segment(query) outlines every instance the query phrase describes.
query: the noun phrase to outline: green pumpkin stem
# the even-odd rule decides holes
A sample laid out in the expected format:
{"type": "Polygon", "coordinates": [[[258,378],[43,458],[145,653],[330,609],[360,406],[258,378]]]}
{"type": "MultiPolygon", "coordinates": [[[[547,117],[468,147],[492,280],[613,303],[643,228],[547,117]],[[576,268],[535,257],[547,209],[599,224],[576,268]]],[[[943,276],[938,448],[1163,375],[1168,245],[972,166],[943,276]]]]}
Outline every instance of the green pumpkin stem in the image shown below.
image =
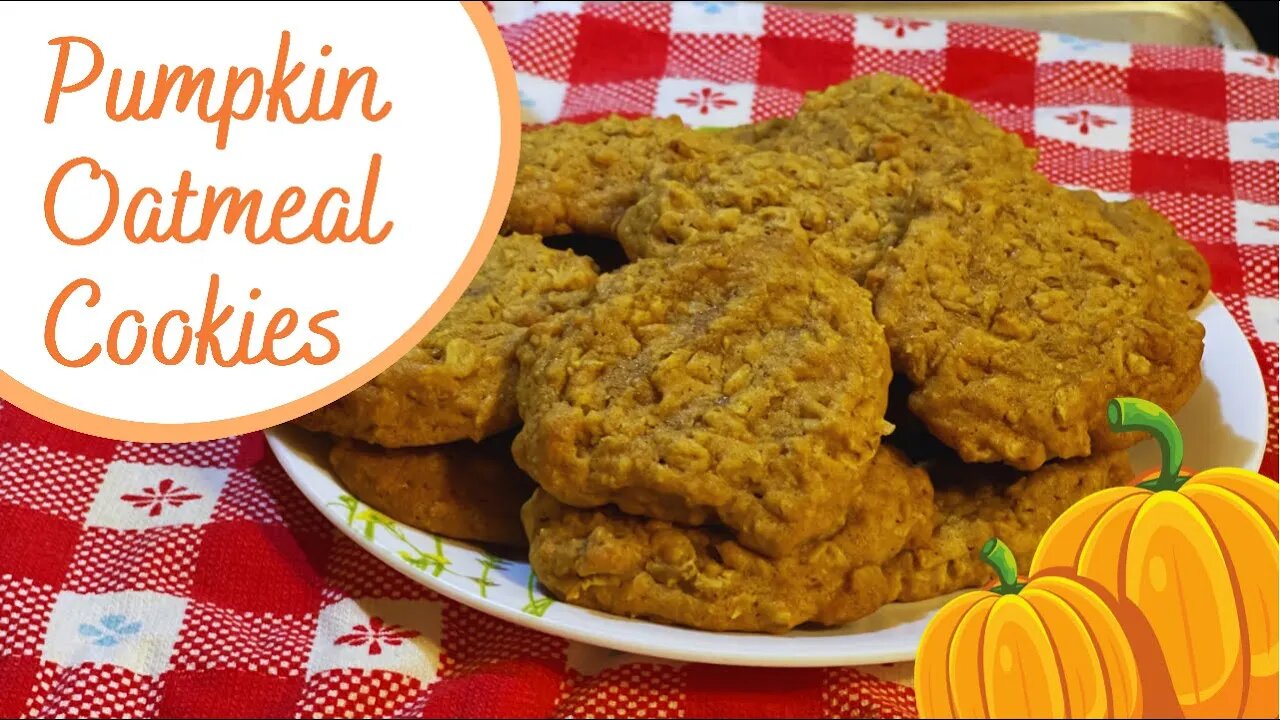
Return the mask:
{"type": "Polygon", "coordinates": [[[1169,414],[1157,405],[1142,399],[1130,397],[1110,399],[1107,410],[1107,418],[1113,432],[1143,431],[1149,434],[1156,440],[1161,452],[1161,467],[1159,476],[1137,486],[1155,492],[1168,490],[1177,491],[1188,479],[1181,475],[1184,447],[1182,436],[1175,422],[1169,414]]]}
{"type": "Polygon", "coordinates": [[[993,537],[986,542],[981,550],[981,558],[994,569],[1000,583],[991,589],[991,592],[1003,595],[1008,594],[1018,594],[1023,588],[1025,583],[1019,582],[1016,561],[1012,551],[1001,541],[997,538],[993,537]]]}

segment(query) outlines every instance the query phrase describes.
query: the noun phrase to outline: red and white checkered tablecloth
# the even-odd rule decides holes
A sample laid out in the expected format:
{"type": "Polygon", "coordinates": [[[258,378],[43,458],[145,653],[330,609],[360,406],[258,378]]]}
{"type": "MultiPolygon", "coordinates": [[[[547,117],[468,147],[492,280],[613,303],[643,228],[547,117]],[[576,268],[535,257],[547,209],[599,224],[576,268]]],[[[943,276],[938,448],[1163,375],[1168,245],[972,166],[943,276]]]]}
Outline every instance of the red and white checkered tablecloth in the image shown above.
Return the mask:
{"type": "MultiPolygon", "coordinates": [[[[296,491],[255,435],[189,445],[136,445],[86,437],[38,421],[12,405],[0,403],[0,709],[0,716],[684,716],[865,716],[914,714],[909,665],[795,670],[724,668],[634,657],[568,642],[512,626],[446,600],[394,573],[339,534],[296,491]]],[[[589,119],[612,111],[635,115],[675,113],[700,124],[728,125],[791,113],[805,92],[877,69],[897,72],[958,95],[1041,149],[1041,169],[1059,183],[1146,198],[1194,242],[1213,266],[1214,289],[1250,339],[1267,383],[1272,427],[1263,472],[1276,477],[1278,167],[1277,59],[1253,53],[1127,45],[966,24],[813,13],[744,3],[622,4],[561,2],[498,4],[494,9],[518,72],[525,110],[542,121],[589,119]]]]}

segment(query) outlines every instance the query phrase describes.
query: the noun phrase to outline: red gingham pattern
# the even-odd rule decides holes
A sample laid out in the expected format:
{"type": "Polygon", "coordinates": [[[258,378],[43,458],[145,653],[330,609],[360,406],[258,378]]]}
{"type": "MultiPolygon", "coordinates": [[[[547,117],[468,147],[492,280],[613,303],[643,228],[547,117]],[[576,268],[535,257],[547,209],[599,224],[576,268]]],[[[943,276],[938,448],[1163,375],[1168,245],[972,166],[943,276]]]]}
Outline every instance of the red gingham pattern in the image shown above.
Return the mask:
{"type": "Polygon", "coordinates": [[[234,439],[224,439],[207,442],[182,444],[157,444],[125,443],[121,445],[117,456],[120,460],[144,464],[171,464],[201,467],[227,467],[234,464],[239,448],[234,439]]]}
{"type": "Polygon", "coordinates": [[[633,662],[617,667],[609,668],[590,675],[576,675],[571,691],[565,694],[558,704],[564,715],[571,718],[623,717],[646,718],[671,718],[681,716],[684,703],[683,689],[686,684],[685,668],[668,665],[633,662]]]}
{"type": "Polygon", "coordinates": [[[358,717],[396,717],[421,716],[423,687],[417,680],[385,671],[333,670],[315,676],[308,681],[298,708],[297,718],[358,717]]]}
{"type": "Polygon", "coordinates": [[[185,597],[190,594],[202,529],[189,526],[178,526],[136,530],[122,530],[107,528],[87,527],[81,536],[63,588],[78,593],[105,593],[125,591],[152,591],[185,597]]]}
{"type": "Polygon", "coordinates": [[[178,670],[196,671],[217,668],[233,668],[272,675],[295,676],[305,673],[307,657],[316,628],[316,613],[299,615],[264,613],[244,613],[207,603],[192,603],[188,609],[184,624],[171,660],[172,666],[178,670]]]}
{"type": "Polygon", "coordinates": [[[67,453],[53,453],[21,443],[0,442],[0,501],[77,522],[82,522],[97,489],[98,482],[105,471],[105,462],[67,453]]]}
{"type": "Polygon", "coordinates": [[[144,717],[154,715],[160,692],[159,683],[153,678],[136,674],[115,666],[85,664],[69,667],[44,667],[40,685],[41,694],[33,697],[32,716],[65,718],[144,717]]]}
{"type": "Polygon", "coordinates": [[[43,639],[43,630],[48,624],[55,596],[55,589],[51,586],[37,583],[28,578],[3,575],[0,579],[0,654],[9,657],[38,657],[43,639]]]}
{"type": "MultiPolygon", "coordinates": [[[[519,628],[446,600],[383,566],[331,527],[294,488],[266,451],[260,434],[190,445],[125,445],[56,428],[0,401],[0,627],[0,717],[35,716],[564,716],[569,717],[912,716],[911,665],[772,671],[662,662],[579,645],[519,628]],[[336,647],[333,632],[350,632],[352,611],[393,606],[439,620],[413,642],[373,655],[366,648],[336,647]],[[165,476],[197,499],[164,506],[153,517],[146,502],[111,515],[121,495],[135,495],[165,476]],[[394,664],[400,648],[422,654],[412,664],[394,664]]],[[[1041,148],[1041,170],[1058,183],[1147,198],[1202,251],[1213,267],[1215,291],[1244,330],[1258,358],[1267,388],[1272,427],[1263,473],[1276,476],[1278,175],[1274,133],[1279,106],[1276,60],[1258,54],[1108,44],[1023,31],[944,22],[907,23],[891,17],[832,15],[728,2],[682,4],[506,3],[493,8],[520,79],[523,103],[543,121],[591,119],[612,112],[641,115],[676,113],[705,124],[733,124],[794,113],[804,92],[874,70],[891,70],[970,99],[978,110],[1041,148]],[[676,100],[705,86],[733,101],[703,113],[676,100]],[[1080,109],[1104,121],[1081,134],[1080,109]]]]}

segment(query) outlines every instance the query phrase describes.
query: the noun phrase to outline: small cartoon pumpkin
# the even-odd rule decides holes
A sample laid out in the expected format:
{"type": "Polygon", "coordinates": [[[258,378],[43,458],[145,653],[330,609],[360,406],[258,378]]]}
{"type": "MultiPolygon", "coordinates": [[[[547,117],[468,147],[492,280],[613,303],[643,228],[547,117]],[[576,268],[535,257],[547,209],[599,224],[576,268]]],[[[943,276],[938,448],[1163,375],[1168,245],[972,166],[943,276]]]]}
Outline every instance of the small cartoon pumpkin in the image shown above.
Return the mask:
{"type": "Polygon", "coordinates": [[[1092,580],[1116,598],[1132,603],[1148,621],[1167,665],[1178,704],[1187,717],[1277,717],[1277,631],[1278,558],[1277,517],[1280,512],[1280,495],[1276,483],[1255,473],[1235,468],[1218,468],[1191,475],[1182,473],[1183,441],[1173,419],[1158,406],[1137,398],[1118,398],[1108,405],[1108,421],[1115,432],[1141,430],[1153,435],[1163,452],[1160,472],[1132,487],[1105,489],[1078,502],[1057,519],[1042,540],[1033,559],[1031,573],[1060,572],[1092,580]]]}
{"type": "Polygon", "coordinates": [[[1153,647],[1133,609],[1126,609],[1086,582],[1055,574],[1034,575],[1029,581],[1018,578],[1012,550],[994,537],[981,550],[982,558],[994,568],[999,580],[988,588],[969,592],[948,602],[933,618],[923,634],[915,667],[915,690],[921,718],[1134,717],[1167,713],[1168,679],[1160,677],[1159,661],[1149,662],[1153,647]]]}

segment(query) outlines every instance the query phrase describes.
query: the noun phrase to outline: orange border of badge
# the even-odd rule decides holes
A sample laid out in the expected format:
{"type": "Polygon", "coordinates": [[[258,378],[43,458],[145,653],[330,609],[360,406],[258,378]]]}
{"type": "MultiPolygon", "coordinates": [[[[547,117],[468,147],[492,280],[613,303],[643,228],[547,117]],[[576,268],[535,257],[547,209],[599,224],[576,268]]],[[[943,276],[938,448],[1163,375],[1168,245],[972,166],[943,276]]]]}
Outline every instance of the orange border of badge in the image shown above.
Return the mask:
{"type": "Polygon", "coordinates": [[[498,233],[513,190],[519,154],[520,115],[515,73],[495,22],[480,1],[462,1],[462,6],[479,33],[495,75],[501,117],[499,164],[491,198],[479,232],[461,266],[439,297],[411,328],[387,349],[348,376],[302,398],[273,408],[241,416],[208,422],[169,424],[124,420],[80,410],[54,400],[23,385],[12,376],[0,370],[0,397],[34,415],[69,429],[111,439],[141,442],[193,442],[247,433],[286,422],[335,400],[367,382],[399,359],[425,335],[455,303],[472,280],[488,253],[498,233]]]}

